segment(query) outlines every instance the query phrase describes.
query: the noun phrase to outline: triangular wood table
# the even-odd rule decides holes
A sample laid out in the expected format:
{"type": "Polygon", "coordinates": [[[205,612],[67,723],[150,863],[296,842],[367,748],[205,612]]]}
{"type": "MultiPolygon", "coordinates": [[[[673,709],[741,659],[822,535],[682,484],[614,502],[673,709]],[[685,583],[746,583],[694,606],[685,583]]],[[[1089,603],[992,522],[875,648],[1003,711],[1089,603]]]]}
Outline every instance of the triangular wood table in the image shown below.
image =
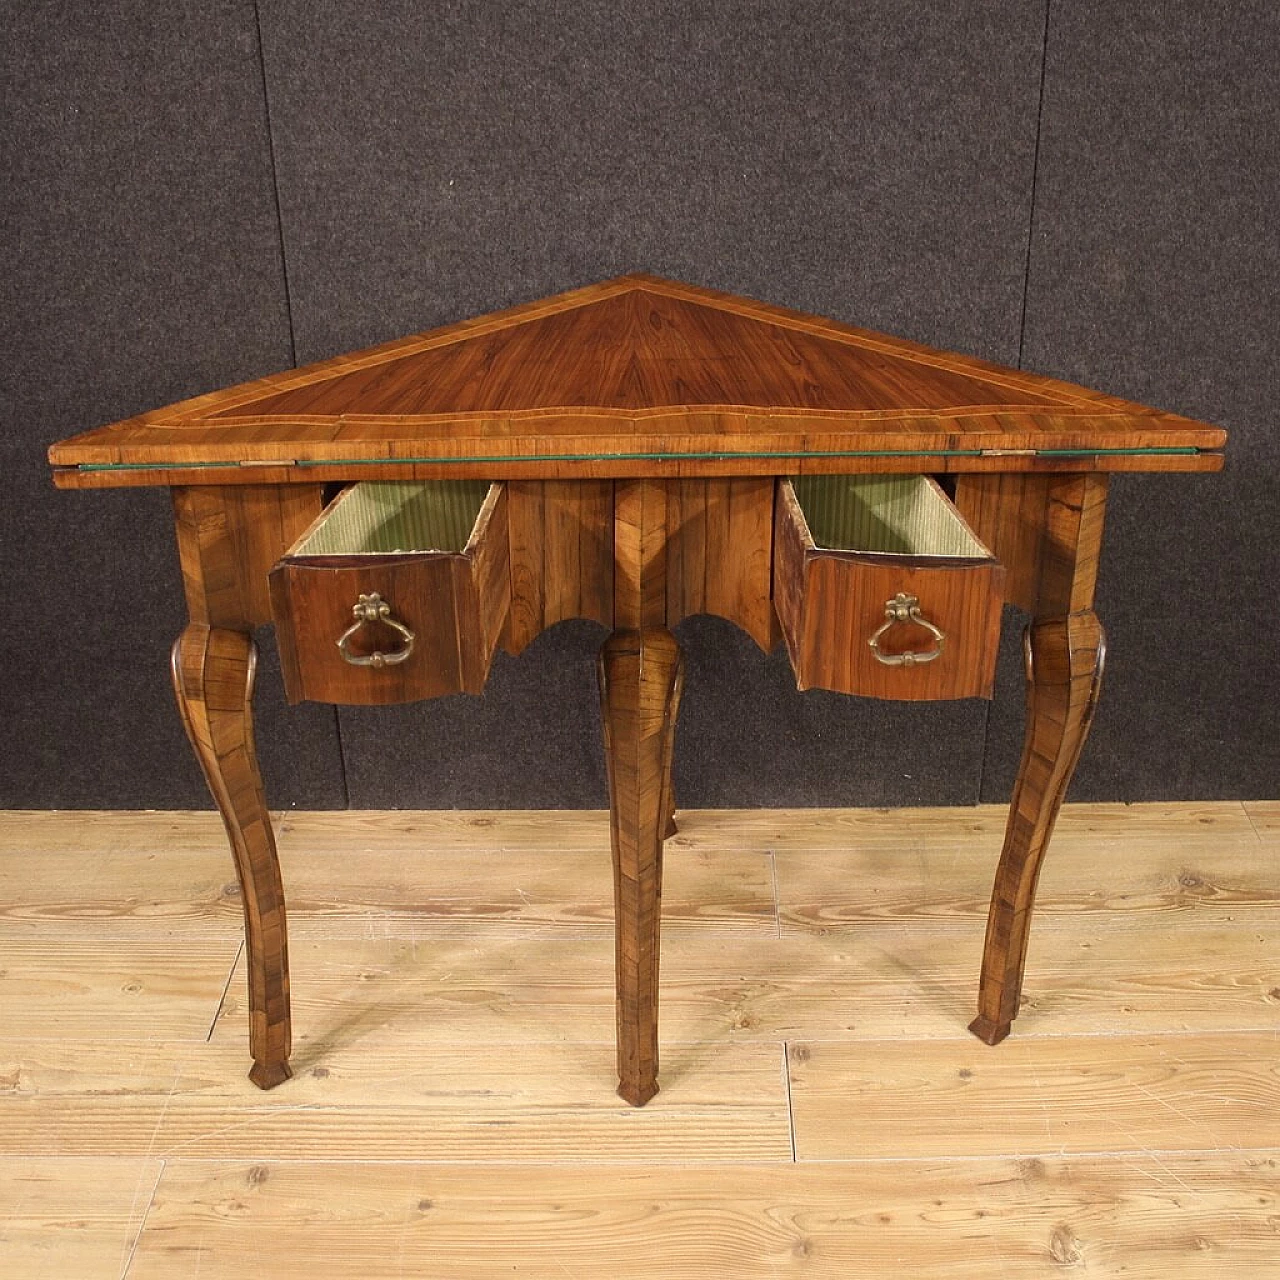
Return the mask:
{"type": "Polygon", "coordinates": [[[784,638],[800,685],[896,699],[990,696],[1002,603],[1027,611],[1028,732],[991,904],[974,1033],[994,1045],[1016,1017],[1036,877],[1096,701],[1105,643],[1092,603],[1109,472],[1218,470],[1222,430],[1074,386],[779,308],[645,275],[632,275],[176,404],[72,438],[49,450],[58,486],[170,485],[190,621],[174,647],[173,675],[184,722],[227,826],[244,893],[254,1082],[269,1088],[289,1076],[290,1026],[284,895],[252,739],[253,627],[276,621],[289,697],[378,704],[481,688],[496,645],[517,653],[543,629],[567,617],[591,617],[611,629],[599,659],[616,887],[619,1094],[639,1106],[657,1091],[658,938],[662,843],[672,818],[670,763],[681,680],[681,654],[668,628],[688,614],[711,612],[735,621],[765,649],[784,638]],[[354,485],[325,507],[335,482],[354,485]]]}

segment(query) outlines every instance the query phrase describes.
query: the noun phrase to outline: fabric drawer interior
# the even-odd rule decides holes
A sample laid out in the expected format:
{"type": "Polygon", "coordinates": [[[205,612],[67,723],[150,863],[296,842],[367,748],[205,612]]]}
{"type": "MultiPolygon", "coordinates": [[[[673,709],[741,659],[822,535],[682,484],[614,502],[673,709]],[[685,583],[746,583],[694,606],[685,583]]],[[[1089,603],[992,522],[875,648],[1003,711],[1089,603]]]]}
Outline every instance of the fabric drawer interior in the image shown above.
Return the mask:
{"type": "Polygon", "coordinates": [[[491,486],[485,481],[363,482],[352,486],[336,499],[323,518],[290,552],[291,556],[378,555],[424,552],[461,552],[466,549],[491,486]]]}
{"type": "Polygon", "coordinates": [[[891,476],[856,476],[826,475],[793,477],[790,482],[815,545],[823,549],[885,554],[987,560],[991,554],[969,529],[934,481],[923,475],[891,476]]]}

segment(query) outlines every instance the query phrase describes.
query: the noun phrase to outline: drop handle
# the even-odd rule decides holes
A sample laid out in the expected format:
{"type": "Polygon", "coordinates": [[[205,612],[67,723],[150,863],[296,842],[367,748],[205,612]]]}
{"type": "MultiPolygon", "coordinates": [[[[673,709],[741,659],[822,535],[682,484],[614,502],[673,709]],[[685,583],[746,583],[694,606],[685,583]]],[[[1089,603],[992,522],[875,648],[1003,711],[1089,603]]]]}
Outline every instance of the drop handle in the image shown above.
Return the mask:
{"type": "Polygon", "coordinates": [[[897,666],[912,666],[931,662],[941,656],[947,639],[943,630],[922,616],[918,597],[900,592],[885,603],[885,621],[871,636],[868,643],[876,659],[884,665],[897,666]],[[881,650],[880,641],[894,627],[901,623],[916,624],[930,633],[934,640],[934,646],[929,649],[896,653],[886,653],[881,650]]]}
{"type": "Polygon", "coordinates": [[[356,621],[343,633],[336,643],[343,660],[352,666],[365,666],[379,669],[404,662],[410,655],[414,647],[415,637],[411,630],[392,616],[390,605],[377,592],[366,595],[362,593],[351,610],[356,621]],[[403,648],[389,652],[375,651],[368,654],[356,654],[351,651],[350,642],[364,625],[377,622],[383,623],[397,633],[403,641],[403,648]]]}

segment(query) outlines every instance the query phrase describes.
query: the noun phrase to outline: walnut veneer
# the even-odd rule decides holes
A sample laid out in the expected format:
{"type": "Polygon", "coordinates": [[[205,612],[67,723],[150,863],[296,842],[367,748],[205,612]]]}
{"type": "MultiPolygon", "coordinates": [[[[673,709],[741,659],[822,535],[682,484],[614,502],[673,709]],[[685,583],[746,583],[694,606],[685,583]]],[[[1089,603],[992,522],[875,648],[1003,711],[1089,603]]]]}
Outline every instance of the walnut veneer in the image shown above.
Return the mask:
{"type": "Polygon", "coordinates": [[[253,1081],[269,1088],[289,1076],[290,1018],[284,893],[252,738],[253,627],[277,622],[290,697],[376,704],[481,688],[496,644],[516,653],[562,618],[590,617],[610,629],[599,660],[616,893],[619,1093],[637,1106],[657,1092],[659,936],[663,838],[672,830],[671,760],[682,679],[681,653],[669,629],[683,617],[709,611],[734,621],[766,650],[785,637],[800,685],[891,698],[988,697],[1003,602],[1027,611],[1027,736],[990,909],[974,1033],[994,1045],[1016,1018],[1038,873],[1097,700],[1105,641],[1092,607],[1109,472],[1218,470],[1225,433],[1213,427],[1064,383],[707,290],[636,274],[188,401],[66,440],[49,450],[58,486],[170,485],[190,621],[173,649],[173,680],[188,733],[226,824],[246,904],[253,1081]],[[493,485],[466,547],[318,558],[298,553],[330,481],[487,479],[493,485]],[[788,475],[953,475],[954,518],[977,550],[961,556],[818,545],[788,475]],[[355,601],[372,590],[406,615],[414,652],[354,667],[334,645],[355,601]]]}

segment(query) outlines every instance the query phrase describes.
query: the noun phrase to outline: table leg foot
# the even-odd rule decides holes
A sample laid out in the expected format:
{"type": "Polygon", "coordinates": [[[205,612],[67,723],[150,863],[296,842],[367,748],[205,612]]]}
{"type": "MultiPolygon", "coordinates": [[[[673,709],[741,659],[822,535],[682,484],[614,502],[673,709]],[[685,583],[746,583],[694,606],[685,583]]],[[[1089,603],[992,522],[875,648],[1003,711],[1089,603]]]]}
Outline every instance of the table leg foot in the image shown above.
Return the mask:
{"type": "Polygon", "coordinates": [[[988,1045],[994,1046],[1002,1041],[1009,1035],[1011,1028],[1011,1021],[995,1022],[983,1015],[979,1015],[969,1025],[968,1030],[979,1039],[988,1045]]]}
{"type": "Polygon", "coordinates": [[[618,1094],[633,1106],[642,1106],[658,1092],[658,990],[662,843],[670,818],[670,762],[683,675],[682,657],[676,640],[664,627],[613,632],[602,648],[598,665],[610,794],[611,832],[615,887],[618,1094]]]}
{"type": "Polygon", "coordinates": [[[257,762],[253,736],[251,704],[257,651],[251,636],[243,632],[193,623],[179,636],[172,653],[173,683],[184,725],[228,832],[243,899],[249,991],[250,1051],[256,1063],[249,1077],[262,1088],[272,1088],[290,1076],[288,1061],[291,1044],[289,982],[284,898],[276,847],[257,762]]]}
{"type": "Polygon", "coordinates": [[[969,1030],[990,1045],[1004,1039],[1018,1013],[1032,912],[1040,869],[1058,813],[1081,752],[1097,702],[1105,655],[1105,636],[1095,613],[1087,610],[1030,625],[1024,641],[1027,682],[1027,721],[1024,751],[1015,788],[989,912],[979,992],[979,1012],[969,1030]]]}
{"type": "Polygon", "coordinates": [[[263,1090],[270,1090],[292,1077],[292,1071],[288,1061],[264,1062],[255,1061],[254,1065],[249,1072],[249,1079],[259,1088],[263,1090]]]}
{"type": "Polygon", "coordinates": [[[631,1085],[626,1082],[620,1083],[616,1091],[617,1095],[633,1107],[642,1107],[659,1092],[659,1086],[655,1078],[646,1081],[643,1085],[631,1085]]]}

